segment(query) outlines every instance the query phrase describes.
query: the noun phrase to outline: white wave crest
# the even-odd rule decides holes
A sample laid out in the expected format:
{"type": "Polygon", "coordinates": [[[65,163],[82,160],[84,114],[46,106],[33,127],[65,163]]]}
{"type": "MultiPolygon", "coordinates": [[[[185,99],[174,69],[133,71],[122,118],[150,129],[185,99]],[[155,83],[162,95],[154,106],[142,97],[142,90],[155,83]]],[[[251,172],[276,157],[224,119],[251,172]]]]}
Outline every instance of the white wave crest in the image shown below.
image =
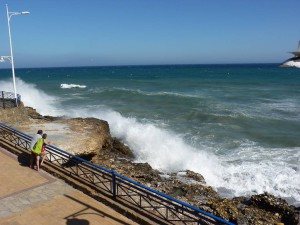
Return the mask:
{"type": "Polygon", "coordinates": [[[80,88],[86,88],[87,86],[86,85],[72,84],[66,84],[64,83],[59,86],[63,89],[80,88]]]}

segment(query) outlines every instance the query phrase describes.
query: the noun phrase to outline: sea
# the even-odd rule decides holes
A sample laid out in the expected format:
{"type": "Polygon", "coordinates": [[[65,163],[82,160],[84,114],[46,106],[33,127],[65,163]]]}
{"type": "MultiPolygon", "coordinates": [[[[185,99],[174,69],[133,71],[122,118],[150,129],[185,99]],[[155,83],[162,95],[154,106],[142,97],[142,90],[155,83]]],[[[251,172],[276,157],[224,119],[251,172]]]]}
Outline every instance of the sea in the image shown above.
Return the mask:
{"type": "MultiPolygon", "coordinates": [[[[136,162],[146,162],[163,173],[178,172],[189,170],[202,174],[208,184],[224,197],[245,196],[267,192],[287,200],[289,204],[300,206],[300,68],[282,68],[277,64],[227,64],[225,65],[179,65],[79,67],[57,68],[32,68],[16,69],[16,81],[17,91],[25,105],[34,108],[43,115],[73,117],[94,117],[108,121],[112,136],[119,138],[134,152],[136,162]]],[[[0,90],[13,92],[11,69],[0,69],[0,90]]]]}

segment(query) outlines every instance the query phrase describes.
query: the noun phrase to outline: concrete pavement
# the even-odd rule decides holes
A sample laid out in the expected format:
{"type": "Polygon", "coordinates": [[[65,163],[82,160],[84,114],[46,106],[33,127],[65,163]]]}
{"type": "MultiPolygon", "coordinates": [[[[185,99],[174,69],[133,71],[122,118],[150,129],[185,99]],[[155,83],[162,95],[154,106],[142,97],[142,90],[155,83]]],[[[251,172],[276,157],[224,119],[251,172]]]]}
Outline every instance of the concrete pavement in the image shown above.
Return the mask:
{"type": "Polygon", "coordinates": [[[56,178],[42,170],[38,172],[29,168],[24,158],[28,155],[22,155],[17,156],[0,147],[0,225],[7,225],[63,225],[116,225],[120,224],[124,225],[139,224],[135,222],[98,201],[71,187],[63,181],[56,178]]]}

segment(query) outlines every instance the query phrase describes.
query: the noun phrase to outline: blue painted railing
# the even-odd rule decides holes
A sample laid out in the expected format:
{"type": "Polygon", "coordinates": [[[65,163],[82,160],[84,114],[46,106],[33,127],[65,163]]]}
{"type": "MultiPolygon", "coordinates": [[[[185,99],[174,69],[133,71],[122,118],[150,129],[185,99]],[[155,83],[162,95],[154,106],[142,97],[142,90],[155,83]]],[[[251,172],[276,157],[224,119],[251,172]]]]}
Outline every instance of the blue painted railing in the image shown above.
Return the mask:
{"type": "MultiPolygon", "coordinates": [[[[234,225],[234,224],[200,209],[143,185],[119,174],[113,171],[92,163],[69,153],[52,145],[47,145],[47,162],[59,168],[70,176],[80,178],[81,181],[109,196],[116,201],[134,210],[144,214],[156,221],[161,221],[162,224],[216,224],[221,224],[234,225]]],[[[0,140],[7,142],[11,145],[17,146],[30,153],[30,142],[32,137],[24,133],[14,129],[0,122],[0,140]]]]}

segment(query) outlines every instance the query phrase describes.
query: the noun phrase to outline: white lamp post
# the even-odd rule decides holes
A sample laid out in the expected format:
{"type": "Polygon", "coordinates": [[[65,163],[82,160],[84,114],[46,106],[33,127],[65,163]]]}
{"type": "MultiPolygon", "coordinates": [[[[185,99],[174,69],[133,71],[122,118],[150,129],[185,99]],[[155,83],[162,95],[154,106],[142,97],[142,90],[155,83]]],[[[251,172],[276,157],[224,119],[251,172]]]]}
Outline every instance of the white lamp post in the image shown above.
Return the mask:
{"type": "Polygon", "coordinates": [[[10,59],[12,66],[12,73],[13,81],[14,93],[17,106],[18,106],[17,95],[15,79],[14,64],[13,52],[12,47],[11,33],[10,28],[10,20],[12,16],[17,15],[25,15],[30,13],[26,11],[24,12],[9,12],[8,9],[8,5],[6,4],[7,13],[8,27],[9,36],[10,46],[10,53],[11,51],[10,59]]]}

